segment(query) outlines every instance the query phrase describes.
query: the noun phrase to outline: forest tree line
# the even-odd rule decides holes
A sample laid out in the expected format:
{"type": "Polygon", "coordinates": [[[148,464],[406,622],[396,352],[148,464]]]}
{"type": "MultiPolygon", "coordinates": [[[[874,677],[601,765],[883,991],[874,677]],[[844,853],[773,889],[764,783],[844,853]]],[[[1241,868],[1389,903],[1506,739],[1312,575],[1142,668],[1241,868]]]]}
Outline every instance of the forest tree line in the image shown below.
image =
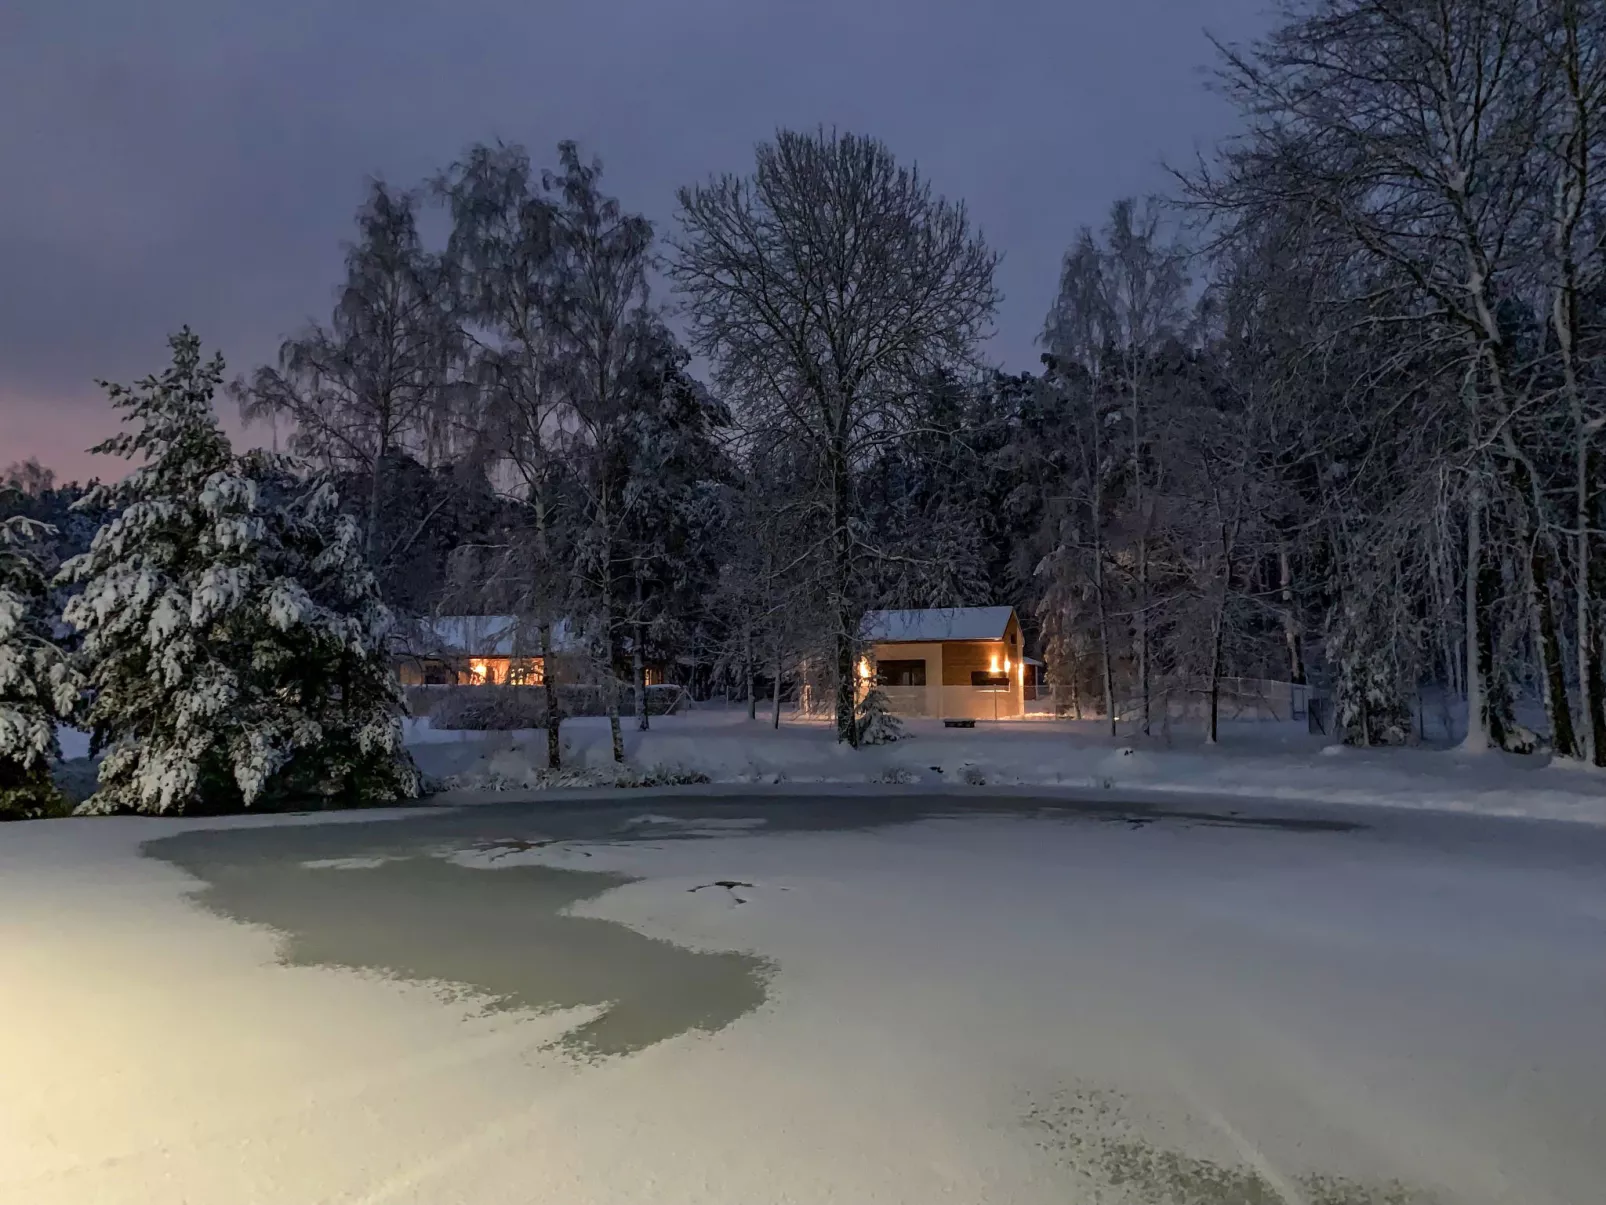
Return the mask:
{"type": "Polygon", "coordinates": [[[1333,699],[1343,739],[1362,744],[1405,742],[1424,689],[1465,700],[1467,747],[1538,748],[1606,764],[1601,458],[1606,252],[1601,166],[1606,142],[1606,4],[1596,0],[1311,0],[1289,6],[1260,42],[1221,49],[1216,83],[1242,117],[1236,135],[1175,177],[1170,197],[1125,201],[1071,242],[1043,328],[1041,368],[1011,376],[987,365],[996,257],[966,213],[875,139],[825,130],[777,133],[746,170],[685,187],[664,233],[606,193],[599,164],[565,142],[546,171],[520,146],[480,145],[410,189],[374,182],[360,211],[335,309],[232,388],[247,417],[339,484],[385,598],[397,610],[518,614],[548,653],[559,620],[580,624],[612,665],[689,656],[745,691],[824,666],[843,739],[853,740],[859,618],[867,608],[1015,603],[1053,683],[1088,714],[1149,731],[1179,695],[1205,699],[1213,737],[1219,683],[1231,676],[1310,682],[1333,699]],[[1543,708],[1542,732],[1518,719],[1527,701],[1543,708]]]}

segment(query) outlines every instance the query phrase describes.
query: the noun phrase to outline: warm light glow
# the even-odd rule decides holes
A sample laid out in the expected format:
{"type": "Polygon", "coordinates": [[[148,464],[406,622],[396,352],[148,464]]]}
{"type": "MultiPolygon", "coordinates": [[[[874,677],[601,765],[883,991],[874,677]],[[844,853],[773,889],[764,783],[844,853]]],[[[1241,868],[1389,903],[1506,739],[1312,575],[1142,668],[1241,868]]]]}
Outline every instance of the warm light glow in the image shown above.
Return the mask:
{"type": "Polygon", "coordinates": [[[1006,656],[1003,663],[1003,673],[1008,674],[1011,670],[1011,660],[1006,656]]]}
{"type": "Polygon", "coordinates": [[[470,674],[472,682],[476,684],[482,684],[486,682],[489,671],[488,663],[481,659],[472,659],[470,663],[470,674]]]}
{"type": "Polygon", "coordinates": [[[990,668],[990,672],[995,674],[999,672],[999,659],[997,655],[993,655],[991,659],[990,668]]]}
{"type": "Polygon", "coordinates": [[[867,658],[861,657],[858,668],[860,678],[867,681],[871,676],[871,667],[867,658]]]}

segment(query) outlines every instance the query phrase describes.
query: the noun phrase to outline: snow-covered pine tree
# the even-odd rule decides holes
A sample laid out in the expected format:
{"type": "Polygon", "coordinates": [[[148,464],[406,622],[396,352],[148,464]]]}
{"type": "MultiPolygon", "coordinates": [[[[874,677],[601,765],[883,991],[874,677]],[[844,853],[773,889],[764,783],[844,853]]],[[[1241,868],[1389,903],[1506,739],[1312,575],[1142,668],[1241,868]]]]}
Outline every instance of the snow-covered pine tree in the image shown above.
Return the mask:
{"type": "Polygon", "coordinates": [[[202,363],[199,340],[186,329],[170,341],[174,356],[170,369],[131,388],[108,384],[111,401],[134,426],[95,450],[145,461],[120,482],[95,489],[82,506],[113,505],[119,512],[62,571],[61,581],[83,586],[64,616],[82,635],[82,654],[93,696],[87,715],[95,748],[108,751],[86,811],[228,810],[314,793],[362,804],[417,793],[417,776],[400,747],[401,694],[388,680],[383,642],[388,620],[369,573],[354,566],[362,558],[355,526],[337,511],[333,491],[322,482],[298,491],[286,461],[259,453],[237,458],[217,424],[210,401],[224,374],[220,356],[202,363]]]}
{"type": "Polygon", "coordinates": [[[879,685],[873,660],[867,657],[860,660],[861,672],[866,671],[864,684],[856,708],[857,746],[862,747],[896,742],[904,736],[901,722],[891,710],[889,702],[879,685]]]}
{"type": "Polygon", "coordinates": [[[339,497],[328,479],[297,480],[283,461],[258,452],[241,458],[248,477],[267,483],[267,493],[280,495],[270,514],[271,549],[261,569],[264,630],[252,647],[252,678],[261,693],[262,716],[254,740],[282,764],[268,788],[272,797],[295,799],[312,796],[362,805],[418,796],[421,780],[403,746],[404,693],[387,655],[392,616],[380,600],[377,580],[367,561],[361,529],[341,508],[339,497]]]}
{"type": "Polygon", "coordinates": [[[94,751],[106,750],[97,791],[83,806],[88,811],[178,811],[206,797],[239,790],[233,783],[231,748],[242,733],[239,712],[238,650],[223,611],[239,601],[243,565],[255,554],[261,534],[248,512],[250,500],[231,475],[231,450],[213,415],[210,398],[222,379],[221,358],[202,363],[199,340],[186,329],[170,340],[174,364],[165,372],[131,387],[105,383],[110,401],[136,429],[120,433],[93,449],[103,454],[146,459],[121,481],[94,488],[77,506],[110,506],[118,513],[95,534],[89,550],[66,563],[58,580],[83,587],[66,606],[65,618],[82,636],[80,653],[93,697],[86,714],[94,751]]]}
{"type": "Polygon", "coordinates": [[[58,814],[66,809],[66,801],[52,779],[52,763],[60,757],[55,721],[70,714],[78,694],[79,680],[53,638],[49,592],[37,547],[53,531],[47,526],[22,516],[0,519],[0,819],[25,819],[58,814]]]}

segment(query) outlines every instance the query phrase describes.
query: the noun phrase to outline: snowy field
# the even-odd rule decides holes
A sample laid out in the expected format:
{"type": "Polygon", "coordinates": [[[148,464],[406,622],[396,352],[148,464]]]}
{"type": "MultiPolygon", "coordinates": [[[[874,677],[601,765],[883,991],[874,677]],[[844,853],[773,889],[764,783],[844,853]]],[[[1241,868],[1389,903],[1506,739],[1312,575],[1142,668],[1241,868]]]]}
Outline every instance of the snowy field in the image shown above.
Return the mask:
{"type": "MultiPolygon", "coordinates": [[[[906,722],[907,740],[857,751],[838,744],[827,724],[788,721],[777,731],[764,719],[750,721],[743,710],[707,710],[655,719],[648,734],[626,727],[627,758],[635,768],[694,771],[717,783],[758,784],[894,783],[910,785],[1047,786],[1082,791],[1122,790],[1329,803],[1342,802],[1606,823],[1606,775],[1589,767],[1493,752],[1471,756],[1446,748],[1358,749],[1334,745],[1294,724],[1267,722],[1224,724],[1221,744],[1208,748],[1196,733],[1111,739],[1093,723],[1034,721],[980,723],[975,730],[944,729],[938,721],[906,722]]],[[[410,743],[425,773],[462,787],[513,791],[539,785],[546,764],[545,732],[437,732],[423,720],[410,722],[410,743]]],[[[568,720],[563,727],[566,768],[607,770],[611,752],[604,718],[568,720]]]]}
{"type": "Polygon", "coordinates": [[[776,798],[695,802],[626,794],[571,803],[219,821],[71,820],[9,826],[0,837],[0,1066],[0,1199],[40,1205],[248,1202],[270,1205],[960,1203],[1203,1205],[1596,1205],[1606,1164],[1606,835],[1590,827],[1358,808],[1149,806],[998,799],[981,789],[961,797],[776,798]]]}

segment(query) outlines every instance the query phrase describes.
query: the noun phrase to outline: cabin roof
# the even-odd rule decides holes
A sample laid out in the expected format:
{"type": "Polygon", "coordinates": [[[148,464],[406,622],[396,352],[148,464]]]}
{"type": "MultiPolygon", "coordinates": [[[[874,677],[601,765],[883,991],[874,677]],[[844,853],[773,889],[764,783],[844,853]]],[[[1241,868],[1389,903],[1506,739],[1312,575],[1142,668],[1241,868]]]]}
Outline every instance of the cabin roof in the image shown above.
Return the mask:
{"type": "MultiPolygon", "coordinates": [[[[530,656],[539,654],[539,634],[533,623],[526,621],[521,631],[519,618],[511,615],[441,615],[421,617],[404,627],[403,640],[410,651],[421,655],[510,657],[515,655],[530,656]]],[[[553,623],[552,641],[554,652],[574,652],[581,646],[570,623],[561,619],[553,623]]]]}
{"type": "Polygon", "coordinates": [[[1014,609],[1009,606],[991,606],[868,611],[864,617],[863,635],[866,640],[884,642],[921,642],[1003,640],[1014,609]]]}

